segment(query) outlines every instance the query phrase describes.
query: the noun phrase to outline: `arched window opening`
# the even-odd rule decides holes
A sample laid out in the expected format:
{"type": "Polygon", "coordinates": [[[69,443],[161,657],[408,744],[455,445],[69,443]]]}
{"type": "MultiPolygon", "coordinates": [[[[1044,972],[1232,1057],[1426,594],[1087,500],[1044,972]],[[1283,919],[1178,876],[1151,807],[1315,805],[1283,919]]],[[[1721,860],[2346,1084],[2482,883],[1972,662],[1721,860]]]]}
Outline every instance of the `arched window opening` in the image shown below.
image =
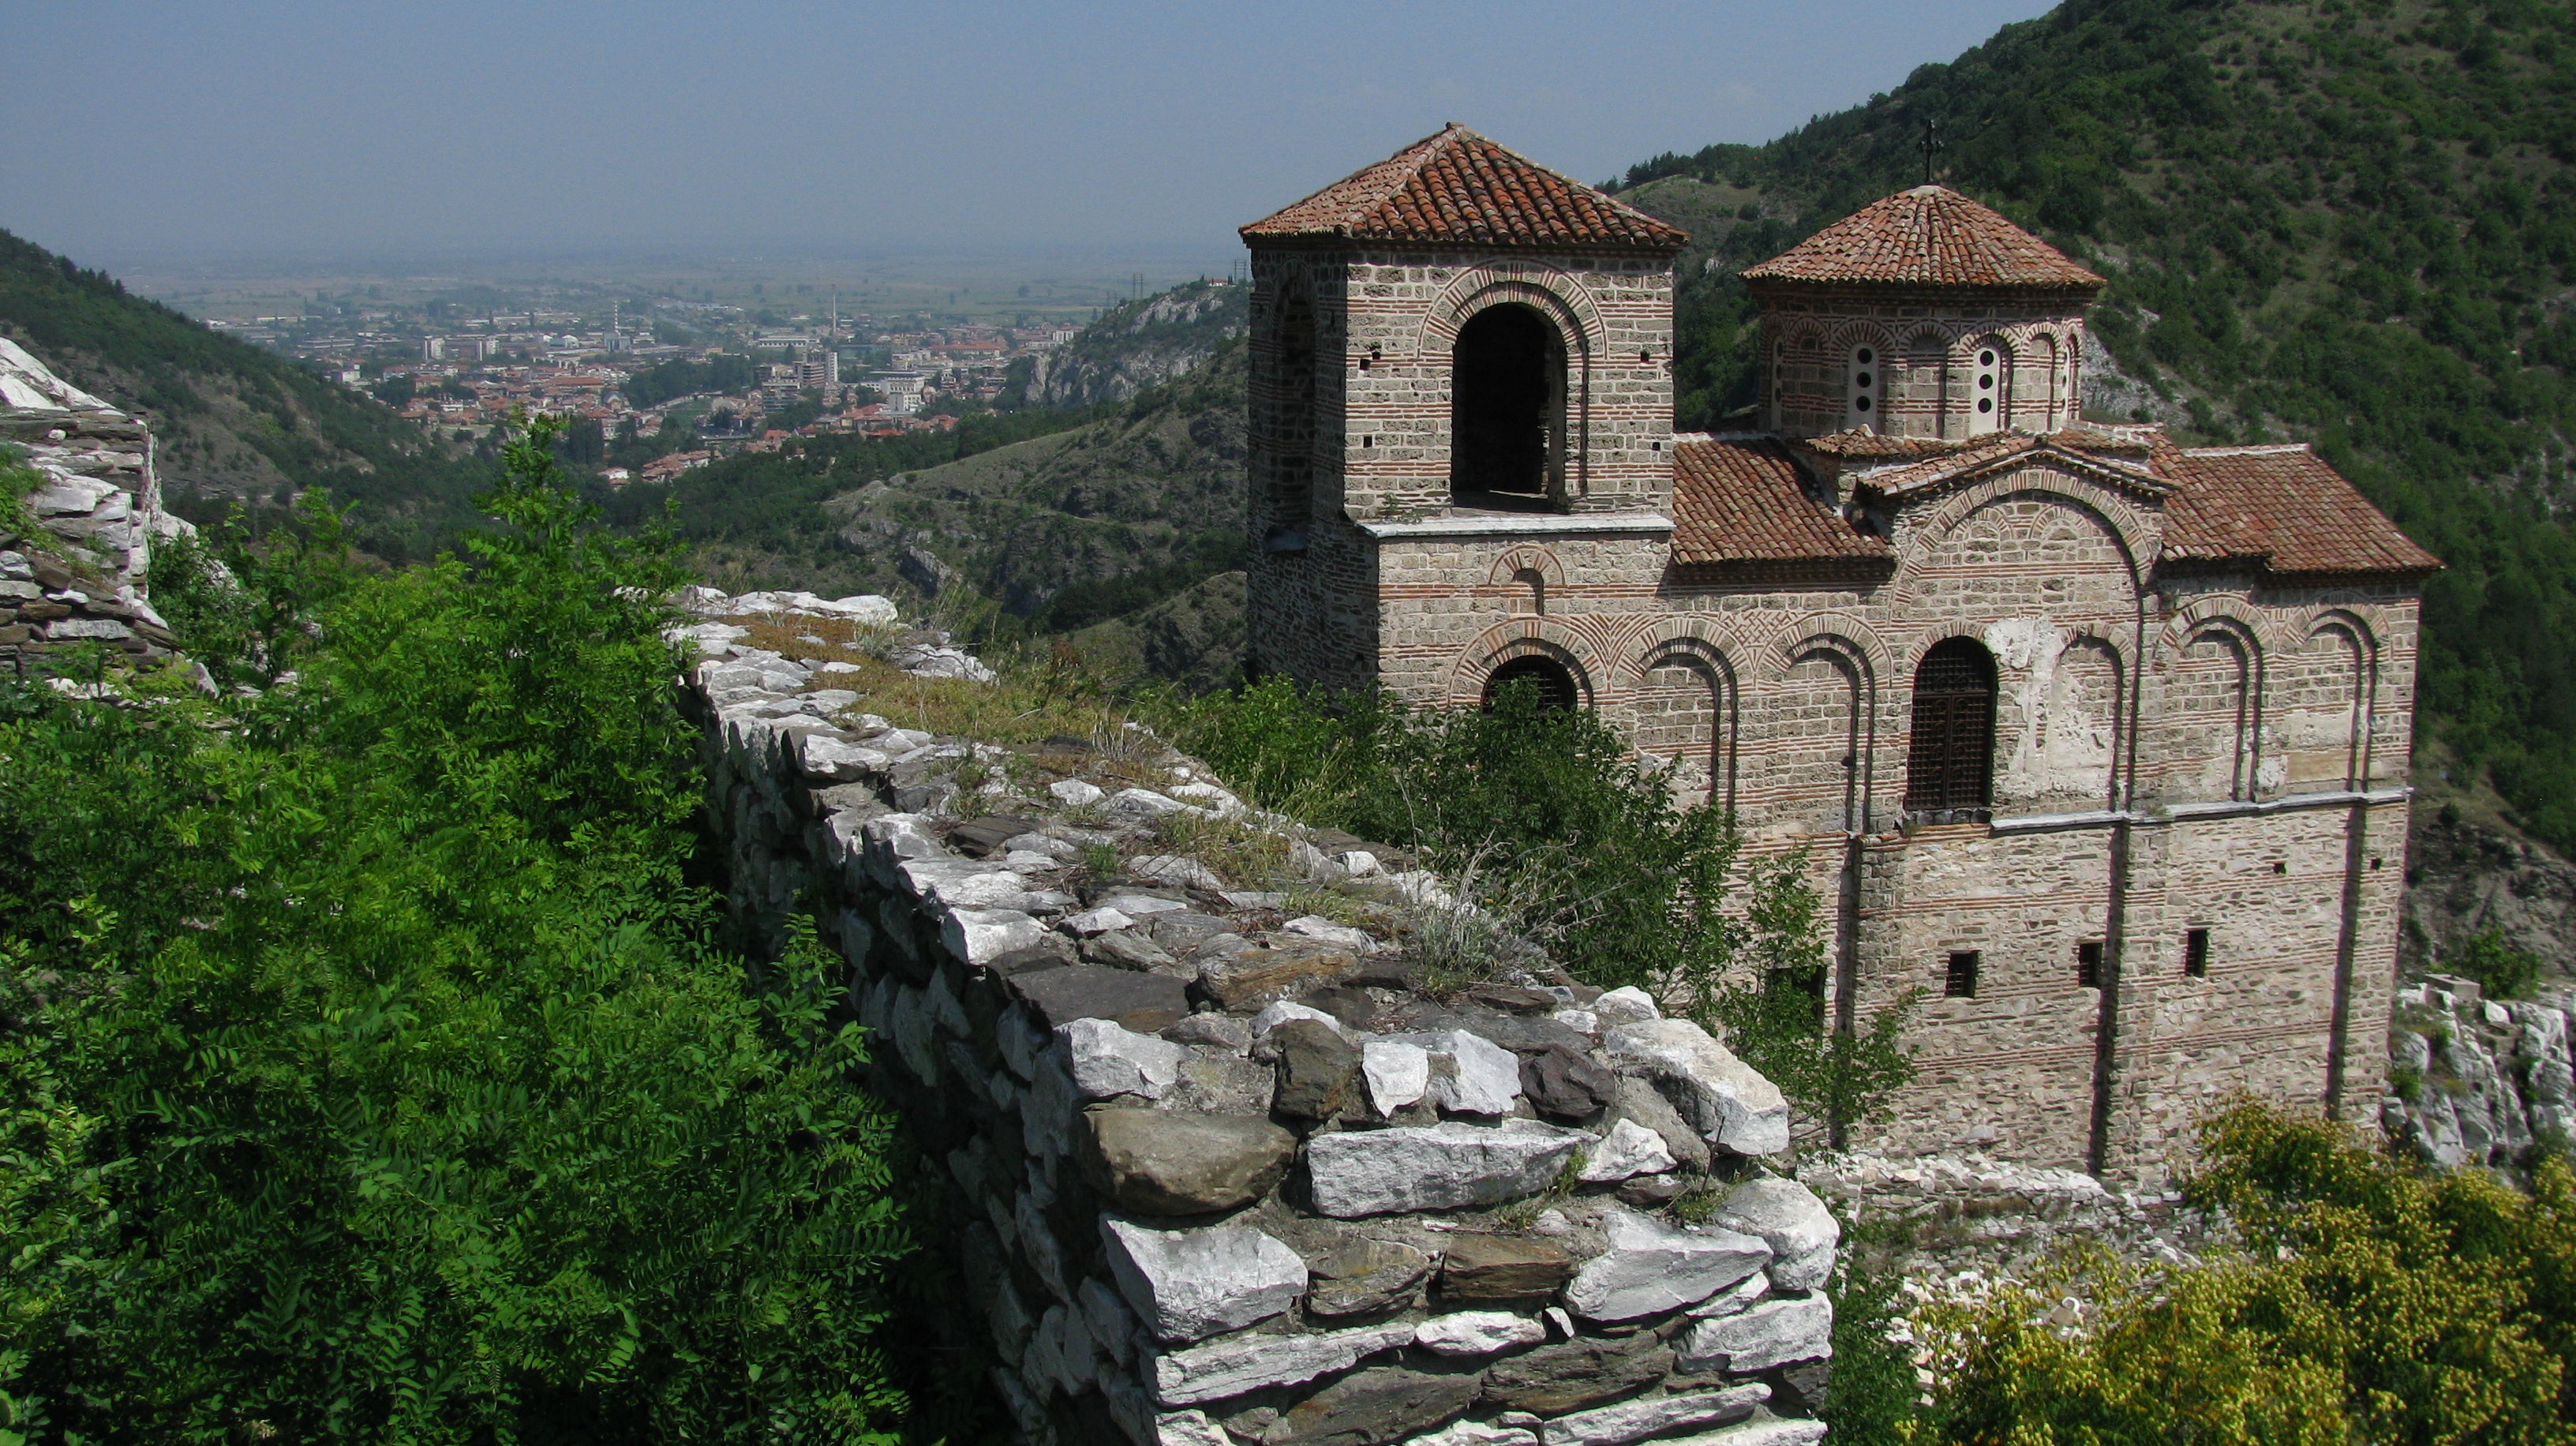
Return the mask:
{"type": "Polygon", "coordinates": [[[1511,599],[1511,611],[1516,615],[1545,616],[1547,609],[1545,576],[1538,568],[1524,567],[1514,572],[1511,582],[1523,591],[1511,599]]]}
{"type": "Polygon", "coordinates": [[[1580,689],[1573,675],[1563,664],[1545,656],[1525,656],[1506,661],[1489,676],[1483,693],[1483,706],[1490,711],[1507,690],[1524,690],[1536,698],[1542,708],[1554,711],[1573,711],[1581,706],[1580,689]]]}
{"type": "Polygon", "coordinates": [[[1846,425],[1848,429],[1885,430],[1880,423],[1884,384],[1883,360],[1876,346],[1864,344],[1853,348],[1849,356],[1846,425]]]}
{"type": "Polygon", "coordinates": [[[1787,346],[1785,342],[1775,342],[1771,360],[1769,397],[1770,405],[1771,425],[1775,430],[1784,426],[1787,346]]]}
{"type": "Polygon", "coordinates": [[[1998,339],[1989,338],[1977,344],[1969,418],[1971,435],[1989,432],[2005,427],[2009,420],[2010,356],[1998,339]]]}
{"type": "Polygon", "coordinates": [[[1316,439],[1315,403],[1317,331],[1313,307],[1303,292],[1292,292],[1284,301],[1279,329],[1277,434],[1274,439],[1276,473],[1273,479],[1273,521],[1282,525],[1301,526],[1314,512],[1312,456],[1316,439]]]}
{"type": "Polygon", "coordinates": [[[1480,312],[1462,327],[1453,351],[1452,494],[1501,494],[1508,497],[1555,497],[1562,489],[1566,354],[1556,328],[1533,307],[1507,303],[1480,312]]]}
{"type": "Polygon", "coordinates": [[[1980,821],[1992,807],[1992,761],[1997,682],[1992,656],[1974,639],[1951,638],[1933,646],[1916,669],[1905,808],[1927,822],[1980,821]]]}

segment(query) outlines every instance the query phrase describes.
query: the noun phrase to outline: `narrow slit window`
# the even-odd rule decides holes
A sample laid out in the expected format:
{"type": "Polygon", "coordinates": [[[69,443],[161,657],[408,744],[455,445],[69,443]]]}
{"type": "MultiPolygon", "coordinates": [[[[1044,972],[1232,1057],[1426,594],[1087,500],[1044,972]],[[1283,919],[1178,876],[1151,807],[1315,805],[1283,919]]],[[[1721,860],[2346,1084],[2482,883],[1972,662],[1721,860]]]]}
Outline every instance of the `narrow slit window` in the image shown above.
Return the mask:
{"type": "Polygon", "coordinates": [[[2210,929],[2194,928],[2186,931],[2184,945],[2184,972],[2188,977],[2202,978],[2207,976],[2210,951],[2210,929]]]}
{"type": "Polygon", "coordinates": [[[2086,941],[2078,944],[2076,973],[2079,988],[2100,988],[2105,946],[2104,941],[2086,941]]]}
{"type": "Polygon", "coordinates": [[[1969,998],[1975,997],[1981,958],[1980,951],[1953,951],[1948,955],[1944,992],[1946,997],[1969,998]]]}

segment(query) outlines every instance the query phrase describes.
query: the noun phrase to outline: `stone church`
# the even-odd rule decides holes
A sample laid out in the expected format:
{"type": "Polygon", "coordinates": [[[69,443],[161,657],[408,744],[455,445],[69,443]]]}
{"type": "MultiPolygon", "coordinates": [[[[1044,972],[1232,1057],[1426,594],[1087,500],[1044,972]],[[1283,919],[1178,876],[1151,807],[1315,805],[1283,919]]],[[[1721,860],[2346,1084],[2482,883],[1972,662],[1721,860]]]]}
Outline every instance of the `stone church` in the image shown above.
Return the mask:
{"type": "Polygon", "coordinates": [[[2438,565],[2304,445],[2180,448],[2155,428],[2088,423],[2080,413],[2086,310],[2104,280],[1988,208],[1935,184],[1891,195],[1743,274],[1760,307],[1760,430],[1706,436],[1673,430],[1673,299],[1682,232],[1455,125],[1243,229],[1252,259],[1249,624],[1254,668],[1341,688],[1378,685],[1423,703],[1468,707],[1518,677],[1623,729],[1687,801],[1731,807],[1755,850],[1804,850],[1833,923],[1829,1008],[1847,1025],[1916,990],[1919,1075],[1890,1122],[1855,1132],[1853,1145],[1895,1153],[1968,1150],[2128,1178],[2160,1176],[2198,1115],[2234,1090],[2368,1120],[2381,1097],[2403,873],[2420,584],[2438,565]]]}

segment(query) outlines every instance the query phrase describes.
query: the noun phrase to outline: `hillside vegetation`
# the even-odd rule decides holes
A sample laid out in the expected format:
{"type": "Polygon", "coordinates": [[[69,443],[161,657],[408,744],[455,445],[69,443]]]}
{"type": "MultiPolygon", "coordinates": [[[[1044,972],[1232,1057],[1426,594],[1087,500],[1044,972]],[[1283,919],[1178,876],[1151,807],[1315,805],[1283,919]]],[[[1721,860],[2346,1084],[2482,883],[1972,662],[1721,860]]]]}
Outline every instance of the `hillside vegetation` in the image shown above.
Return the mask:
{"type": "Polygon", "coordinates": [[[2425,0],[2075,0],[1945,64],[1925,64],[1895,91],[1759,146],[1719,145],[1641,163],[1623,181],[1629,200],[1694,230],[1680,303],[1681,424],[1720,426],[1755,402],[1751,303],[1733,273],[1922,175],[1921,123],[1938,123],[1940,178],[2029,226],[2111,278],[2093,328],[2153,410],[2196,441],[2309,440],[2450,567],[2428,584],[2421,700],[2430,741],[2489,774],[2526,829],[2565,850],[2576,842],[2576,550],[2566,525],[2576,390],[2576,10],[2562,0],[2432,3],[2425,0]]]}
{"type": "Polygon", "coordinates": [[[1240,564],[1240,471],[1243,454],[1243,343],[1237,338],[1176,381],[1143,389],[1124,402],[974,414],[951,432],[879,440],[853,437],[806,438],[777,454],[739,454],[663,485],[635,486],[607,501],[612,520],[636,526],[675,502],[674,523],[704,576],[730,590],[782,586],[828,591],[908,591],[933,597],[945,614],[984,633],[1064,632],[1159,602],[1240,564]]]}
{"type": "Polygon", "coordinates": [[[371,552],[395,562],[425,559],[473,519],[472,494],[490,482],[491,466],[437,444],[385,404],[327,380],[293,361],[209,329],[172,308],[134,296],[114,280],[0,230],[0,329],[73,383],[118,405],[146,413],[156,433],[155,466],[173,510],[204,521],[240,501],[265,519],[281,518],[292,496],[317,486],[356,506],[357,540],[371,552]]]}
{"type": "Polygon", "coordinates": [[[1004,405],[1087,406],[1126,400],[1144,389],[1180,378],[1216,357],[1230,341],[1244,336],[1248,323],[1248,285],[1201,280],[1113,308],[1082,330],[1070,343],[1012,364],[1004,405]]]}

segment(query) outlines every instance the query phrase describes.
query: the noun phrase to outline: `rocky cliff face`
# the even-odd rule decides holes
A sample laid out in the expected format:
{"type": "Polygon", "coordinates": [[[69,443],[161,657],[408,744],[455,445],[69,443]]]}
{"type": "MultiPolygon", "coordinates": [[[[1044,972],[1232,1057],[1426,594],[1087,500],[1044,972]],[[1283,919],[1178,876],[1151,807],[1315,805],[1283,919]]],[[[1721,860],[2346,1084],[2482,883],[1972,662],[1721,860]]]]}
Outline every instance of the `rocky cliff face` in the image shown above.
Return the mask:
{"type": "Polygon", "coordinates": [[[1211,359],[1222,347],[1246,334],[1249,288],[1239,284],[1200,281],[1111,310],[1068,343],[1034,358],[1024,377],[1016,379],[1019,392],[1029,404],[1074,407],[1126,400],[1144,389],[1188,375],[1211,359]]]}
{"type": "Polygon", "coordinates": [[[2445,808],[2418,805],[2412,829],[2401,963],[2410,975],[2433,972],[2466,939],[2489,929],[2500,930],[2506,944],[2539,958],[2546,974],[2563,980],[2576,973],[2576,866],[2533,843],[2445,808]]]}

